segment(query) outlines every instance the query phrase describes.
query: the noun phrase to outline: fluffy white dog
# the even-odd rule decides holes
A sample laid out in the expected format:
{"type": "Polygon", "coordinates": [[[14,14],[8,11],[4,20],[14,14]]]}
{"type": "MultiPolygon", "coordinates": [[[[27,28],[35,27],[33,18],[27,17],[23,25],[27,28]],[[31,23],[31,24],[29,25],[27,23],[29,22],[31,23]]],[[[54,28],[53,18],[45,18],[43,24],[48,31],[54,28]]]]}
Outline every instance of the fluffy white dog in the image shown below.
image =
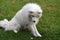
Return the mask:
{"type": "Polygon", "coordinates": [[[5,30],[5,31],[9,30],[13,30],[16,34],[17,33],[19,29],[24,28],[28,28],[32,33],[35,37],[41,37],[41,36],[37,30],[36,25],[38,23],[39,19],[42,15],[42,11],[41,7],[37,4],[33,3],[29,3],[25,5],[22,9],[18,11],[14,17],[9,21],[6,19],[0,21],[0,26],[6,29],[5,30]]]}

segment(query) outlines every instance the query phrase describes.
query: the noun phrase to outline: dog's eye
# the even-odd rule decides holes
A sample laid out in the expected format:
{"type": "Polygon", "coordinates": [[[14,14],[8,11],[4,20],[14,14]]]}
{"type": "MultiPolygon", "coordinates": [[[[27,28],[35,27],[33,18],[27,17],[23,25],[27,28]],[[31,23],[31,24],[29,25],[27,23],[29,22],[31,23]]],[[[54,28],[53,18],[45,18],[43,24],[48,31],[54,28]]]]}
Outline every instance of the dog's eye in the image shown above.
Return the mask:
{"type": "Polygon", "coordinates": [[[39,11],[38,14],[41,14],[39,11]]]}
{"type": "Polygon", "coordinates": [[[31,17],[36,17],[33,15],[31,15],[31,17]]]}
{"type": "Polygon", "coordinates": [[[34,13],[31,11],[29,11],[29,13],[34,13]]]}

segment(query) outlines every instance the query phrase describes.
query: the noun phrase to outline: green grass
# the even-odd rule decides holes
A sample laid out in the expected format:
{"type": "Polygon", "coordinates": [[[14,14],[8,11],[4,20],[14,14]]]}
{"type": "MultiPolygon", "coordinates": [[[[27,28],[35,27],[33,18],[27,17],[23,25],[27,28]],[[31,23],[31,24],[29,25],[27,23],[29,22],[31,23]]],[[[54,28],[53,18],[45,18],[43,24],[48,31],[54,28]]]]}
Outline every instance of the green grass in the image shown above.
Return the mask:
{"type": "Polygon", "coordinates": [[[0,40],[32,40],[32,39],[31,38],[31,37],[35,38],[33,40],[55,40],[60,40],[60,0],[0,0],[0,20],[5,19],[3,18],[7,18],[9,20],[15,15],[17,11],[21,9],[23,6],[24,5],[27,3],[34,2],[34,3],[38,3],[40,6],[41,4],[41,6],[43,10],[43,15],[38,24],[37,23],[37,28],[39,32],[40,34],[41,32],[42,37],[41,38],[37,38],[32,35],[28,30],[25,30],[21,32],[18,32],[16,35],[14,32],[10,31],[6,32],[2,29],[0,27],[0,40]]]}

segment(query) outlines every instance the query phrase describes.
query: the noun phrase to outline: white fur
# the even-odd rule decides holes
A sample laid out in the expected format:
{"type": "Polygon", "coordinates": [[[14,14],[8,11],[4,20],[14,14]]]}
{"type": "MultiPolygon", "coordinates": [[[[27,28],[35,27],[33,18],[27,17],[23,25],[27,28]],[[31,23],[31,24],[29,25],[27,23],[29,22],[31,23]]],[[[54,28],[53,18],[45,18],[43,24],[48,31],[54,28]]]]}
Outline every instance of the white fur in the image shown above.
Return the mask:
{"type": "Polygon", "coordinates": [[[36,25],[39,19],[42,15],[42,11],[41,7],[37,4],[33,3],[29,3],[25,5],[22,9],[18,11],[14,17],[9,21],[7,19],[5,20],[0,21],[0,27],[1,25],[4,29],[5,27],[5,30],[13,30],[16,34],[17,32],[20,28],[27,28],[31,31],[33,35],[37,37],[41,37],[41,36],[37,30],[36,25]],[[37,17],[32,17],[30,21],[29,15],[32,14],[28,12],[31,11],[32,11],[36,13],[37,14],[32,13],[35,15],[39,14],[36,12],[40,12],[38,19],[37,17]],[[37,22],[32,22],[35,21],[37,22]]]}

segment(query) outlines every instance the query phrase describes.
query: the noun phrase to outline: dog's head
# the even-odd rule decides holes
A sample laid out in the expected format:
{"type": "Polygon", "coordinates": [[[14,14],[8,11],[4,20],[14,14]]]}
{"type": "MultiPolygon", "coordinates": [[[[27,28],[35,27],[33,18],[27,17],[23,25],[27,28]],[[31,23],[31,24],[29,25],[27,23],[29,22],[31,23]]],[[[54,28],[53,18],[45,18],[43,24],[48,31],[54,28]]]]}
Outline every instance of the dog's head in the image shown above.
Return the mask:
{"type": "Polygon", "coordinates": [[[29,7],[29,12],[28,10],[29,14],[29,17],[32,22],[37,23],[39,19],[42,15],[42,10],[40,6],[36,4],[30,4],[29,7]]]}
{"type": "Polygon", "coordinates": [[[27,16],[28,15],[30,19],[30,21],[34,22],[35,23],[36,22],[37,24],[37,22],[42,15],[42,11],[41,6],[37,5],[39,4],[31,3],[29,3],[25,5],[22,10],[24,11],[22,12],[27,13],[25,15],[27,16]]]}

